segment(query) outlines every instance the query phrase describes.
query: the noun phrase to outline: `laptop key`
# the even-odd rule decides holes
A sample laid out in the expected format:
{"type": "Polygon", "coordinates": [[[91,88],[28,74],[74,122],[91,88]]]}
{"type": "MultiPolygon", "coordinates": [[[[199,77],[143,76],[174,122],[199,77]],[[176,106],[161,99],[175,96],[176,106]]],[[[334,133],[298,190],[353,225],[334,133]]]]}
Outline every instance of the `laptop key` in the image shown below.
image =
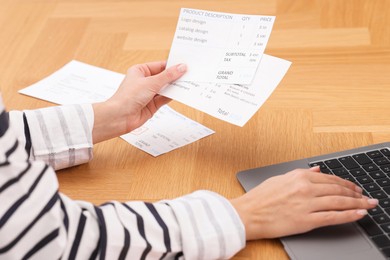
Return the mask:
{"type": "Polygon", "coordinates": [[[375,171],[373,172],[369,172],[369,174],[372,178],[377,179],[385,178],[387,177],[386,174],[381,171],[375,171]]]}
{"type": "Polygon", "coordinates": [[[358,169],[354,169],[350,170],[350,173],[354,176],[356,177],[366,175],[366,172],[361,168],[356,168],[358,169]]]}
{"type": "MultiPolygon", "coordinates": [[[[375,207],[375,208],[368,210],[369,215],[374,216],[372,215],[377,215],[383,213],[383,210],[379,207],[375,207]]],[[[389,225],[389,232],[390,230],[390,223],[389,225]]]]}
{"type": "Polygon", "coordinates": [[[330,169],[333,169],[342,167],[341,163],[336,159],[332,159],[330,160],[326,160],[325,163],[330,169]]]}
{"type": "MultiPolygon", "coordinates": [[[[380,199],[388,199],[388,195],[384,192],[381,190],[377,191],[370,192],[370,196],[373,198],[380,199]]],[[[390,207],[390,200],[389,203],[388,207],[390,207]]]]}
{"type": "Polygon", "coordinates": [[[360,168],[359,164],[350,156],[345,156],[347,157],[343,157],[339,158],[339,160],[344,166],[346,168],[349,170],[357,168],[360,168]]]}
{"type": "Polygon", "coordinates": [[[390,208],[390,198],[385,198],[383,199],[379,199],[379,205],[383,208],[385,209],[390,208]]]}
{"type": "Polygon", "coordinates": [[[372,239],[376,245],[380,248],[384,248],[385,247],[390,246],[390,239],[385,235],[378,235],[380,236],[376,236],[372,238],[372,239]]]}
{"type": "Polygon", "coordinates": [[[385,179],[379,179],[375,181],[382,187],[390,186],[390,179],[384,178],[385,179]]]}
{"type": "Polygon", "coordinates": [[[361,184],[369,183],[373,182],[372,178],[368,176],[358,176],[360,177],[356,177],[356,180],[361,184]]]}
{"type": "Polygon", "coordinates": [[[364,183],[363,188],[369,192],[378,191],[376,190],[381,190],[381,188],[375,183],[367,183],[369,184],[365,184],[364,183]]]}
{"type": "Polygon", "coordinates": [[[372,160],[378,165],[383,165],[390,164],[390,162],[387,158],[383,157],[379,158],[376,158],[372,160]]]}
{"type": "Polygon", "coordinates": [[[370,158],[374,158],[383,157],[382,153],[378,150],[373,150],[375,151],[370,151],[366,153],[370,158]]]}
{"type": "Polygon", "coordinates": [[[383,190],[388,194],[390,194],[390,186],[386,187],[383,187],[383,190]]]}
{"type": "Polygon", "coordinates": [[[390,223],[386,223],[388,224],[383,224],[379,226],[387,233],[390,233],[390,223]]]}
{"type": "Polygon", "coordinates": [[[386,148],[384,149],[379,150],[383,153],[382,154],[388,157],[390,157],[390,150],[386,148]]]}
{"type": "Polygon", "coordinates": [[[366,171],[370,172],[375,171],[380,169],[374,164],[372,163],[368,164],[362,166],[366,171]]]}
{"type": "Polygon", "coordinates": [[[367,164],[372,162],[371,160],[366,154],[362,153],[360,154],[356,154],[352,156],[358,163],[362,165],[367,164]]]}
{"type": "Polygon", "coordinates": [[[390,222],[390,217],[385,214],[378,214],[380,215],[373,216],[374,221],[379,224],[384,224],[390,222]]]}
{"type": "Polygon", "coordinates": [[[357,221],[359,224],[366,232],[369,236],[373,236],[382,234],[382,230],[379,227],[370,217],[366,215],[365,217],[357,221]]]}
{"type": "Polygon", "coordinates": [[[349,171],[347,169],[343,168],[335,168],[337,169],[332,169],[333,174],[338,176],[349,175],[349,171]]]}
{"type": "Polygon", "coordinates": [[[384,165],[380,166],[381,170],[385,172],[386,173],[390,173],[390,164],[388,165],[384,165]]]}

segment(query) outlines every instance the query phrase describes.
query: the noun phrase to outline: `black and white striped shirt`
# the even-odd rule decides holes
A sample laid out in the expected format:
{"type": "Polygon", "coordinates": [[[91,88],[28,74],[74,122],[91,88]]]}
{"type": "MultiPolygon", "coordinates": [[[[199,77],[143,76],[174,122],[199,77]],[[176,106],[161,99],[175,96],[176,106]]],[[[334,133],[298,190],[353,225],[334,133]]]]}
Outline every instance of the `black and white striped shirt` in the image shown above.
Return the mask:
{"type": "Polygon", "coordinates": [[[123,203],[114,201],[98,206],[82,201],[74,201],[58,191],[58,183],[54,170],[88,162],[92,157],[92,141],[93,111],[91,105],[77,105],[57,107],[26,111],[16,111],[6,112],[0,96],[0,259],[180,259],[218,259],[231,257],[245,246],[244,226],[229,201],[217,194],[209,191],[199,191],[176,199],[149,203],[138,201],[123,203]]]}

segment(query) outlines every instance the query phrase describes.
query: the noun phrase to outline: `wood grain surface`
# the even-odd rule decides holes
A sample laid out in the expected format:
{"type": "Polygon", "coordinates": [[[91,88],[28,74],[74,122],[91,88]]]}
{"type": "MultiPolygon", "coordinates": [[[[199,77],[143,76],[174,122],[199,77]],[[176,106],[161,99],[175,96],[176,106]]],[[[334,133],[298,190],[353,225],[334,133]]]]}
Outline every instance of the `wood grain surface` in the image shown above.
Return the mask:
{"type": "MultiPolygon", "coordinates": [[[[73,59],[123,73],[133,64],[156,60],[165,60],[168,55],[180,8],[184,7],[247,14],[276,15],[276,21],[266,50],[268,54],[292,61],[292,66],[279,86],[264,105],[243,128],[234,126],[177,102],[171,102],[171,106],[179,112],[217,131],[214,135],[164,155],[155,158],[135,148],[118,137],[95,146],[93,159],[90,163],[58,172],[61,191],[75,199],[87,200],[97,204],[112,200],[140,200],[153,201],[173,198],[200,189],[210,189],[231,199],[244,193],[236,178],[236,173],[241,170],[390,140],[390,14],[390,0],[260,0],[136,0],[0,0],[0,85],[4,101],[8,109],[30,109],[54,105],[48,102],[17,94],[18,90],[26,87],[52,73],[73,59]]],[[[234,259],[288,259],[278,239],[247,242],[247,247],[236,255],[234,259]]]]}

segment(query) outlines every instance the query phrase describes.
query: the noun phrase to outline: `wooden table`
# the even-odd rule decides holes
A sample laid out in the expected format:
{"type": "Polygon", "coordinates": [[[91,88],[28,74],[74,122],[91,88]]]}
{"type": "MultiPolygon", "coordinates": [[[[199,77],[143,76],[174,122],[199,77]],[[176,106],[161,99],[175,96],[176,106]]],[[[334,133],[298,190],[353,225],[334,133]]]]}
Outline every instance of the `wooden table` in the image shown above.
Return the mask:
{"type": "MultiPolygon", "coordinates": [[[[276,15],[277,19],[265,53],[292,61],[292,66],[279,86],[265,104],[243,128],[234,126],[174,101],[170,105],[179,112],[215,130],[215,134],[192,144],[155,158],[135,148],[119,138],[96,145],[94,151],[94,160],[88,164],[61,171],[58,173],[61,191],[76,199],[86,200],[99,204],[109,200],[140,200],[153,201],[172,198],[200,189],[210,189],[231,198],[241,195],[243,191],[236,179],[236,174],[239,170],[390,140],[390,17],[387,13],[390,9],[390,1],[384,0],[235,0],[192,0],[117,1],[101,0],[0,0],[0,83],[4,101],[9,109],[31,109],[53,104],[18,94],[18,90],[28,86],[57,70],[66,63],[74,59],[122,73],[133,64],[166,59],[175,29],[180,7],[185,7],[237,13],[276,15]]],[[[284,259],[288,258],[278,240],[263,240],[248,243],[247,247],[236,255],[235,259],[284,259]]]]}

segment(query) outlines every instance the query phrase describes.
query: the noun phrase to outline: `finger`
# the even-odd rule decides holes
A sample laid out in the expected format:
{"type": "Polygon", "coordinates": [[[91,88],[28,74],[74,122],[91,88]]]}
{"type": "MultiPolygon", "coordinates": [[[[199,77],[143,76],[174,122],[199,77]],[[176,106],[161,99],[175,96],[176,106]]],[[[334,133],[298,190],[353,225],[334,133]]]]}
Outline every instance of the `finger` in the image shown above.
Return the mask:
{"type": "Polygon", "coordinates": [[[360,198],[363,196],[361,190],[357,190],[337,184],[332,184],[323,183],[319,184],[316,184],[313,194],[317,197],[329,196],[331,195],[346,196],[356,198],[360,198]]]}
{"type": "Polygon", "coordinates": [[[320,166],[315,166],[308,169],[311,171],[316,172],[320,172],[320,166]]]}
{"type": "Polygon", "coordinates": [[[317,212],[310,215],[308,220],[312,224],[311,229],[324,226],[335,225],[343,224],[356,221],[362,218],[366,215],[367,215],[367,210],[365,209],[351,209],[349,210],[339,211],[335,211],[317,212]]]}
{"type": "Polygon", "coordinates": [[[166,66],[166,61],[157,61],[153,62],[145,63],[146,67],[147,66],[150,73],[149,77],[150,76],[155,75],[159,73],[160,73],[165,70],[166,66]]]}
{"type": "Polygon", "coordinates": [[[164,96],[158,95],[156,95],[154,99],[154,102],[157,110],[164,105],[169,103],[172,99],[168,98],[164,96]]]}
{"type": "Polygon", "coordinates": [[[177,65],[170,67],[166,69],[160,73],[156,74],[157,75],[152,76],[161,88],[170,83],[178,79],[183,75],[184,75],[187,70],[187,66],[184,64],[177,64],[177,65]]]}
{"type": "Polygon", "coordinates": [[[127,73],[130,78],[135,77],[148,77],[160,73],[164,70],[166,66],[166,62],[164,61],[154,61],[156,62],[151,62],[142,64],[138,64],[134,65],[128,69],[127,73]]]}
{"type": "Polygon", "coordinates": [[[310,211],[313,212],[328,211],[332,211],[336,210],[338,211],[354,209],[370,209],[375,207],[379,204],[377,199],[372,199],[365,197],[360,198],[356,198],[345,196],[327,196],[325,197],[319,197],[311,201],[309,206],[311,207],[310,211]]]}
{"type": "Polygon", "coordinates": [[[313,172],[310,176],[310,181],[312,181],[314,183],[319,183],[336,184],[341,185],[345,187],[356,191],[357,192],[361,193],[362,191],[362,189],[354,183],[350,181],[346,180],[334,175],[325,174],[321,173],[313,172]]]}

